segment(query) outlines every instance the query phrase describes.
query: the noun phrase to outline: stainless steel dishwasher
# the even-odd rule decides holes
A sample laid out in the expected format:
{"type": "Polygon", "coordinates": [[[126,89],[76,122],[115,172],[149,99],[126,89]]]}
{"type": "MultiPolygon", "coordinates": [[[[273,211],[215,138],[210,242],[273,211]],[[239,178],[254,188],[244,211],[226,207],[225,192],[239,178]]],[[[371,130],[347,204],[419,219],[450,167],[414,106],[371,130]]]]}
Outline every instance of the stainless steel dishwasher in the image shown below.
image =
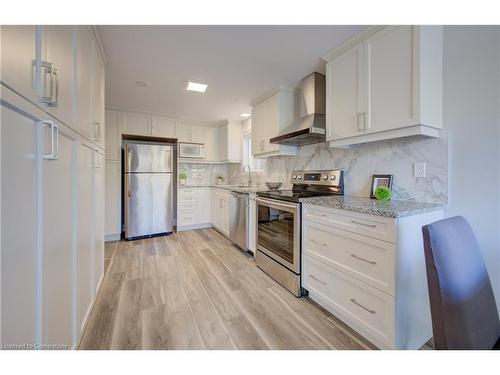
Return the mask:
{"type": "Polygon", "coordinates": [[[248,207],[249,198],[248,193],[244,193],[232,191],[229,205],[230,209],[229,216],[229,239],[236,245],[245,251],[248,249],[247,238],[248,207]]]}

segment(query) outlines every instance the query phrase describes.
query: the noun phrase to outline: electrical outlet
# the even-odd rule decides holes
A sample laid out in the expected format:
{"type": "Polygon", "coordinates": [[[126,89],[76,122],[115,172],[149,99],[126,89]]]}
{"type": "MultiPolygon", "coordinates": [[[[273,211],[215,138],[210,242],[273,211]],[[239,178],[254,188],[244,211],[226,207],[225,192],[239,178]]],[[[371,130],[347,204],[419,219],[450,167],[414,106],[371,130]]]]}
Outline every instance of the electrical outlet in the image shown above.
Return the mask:
{"type": "Polygon", "coordinates": [[[422,162],[418,162],[420,163],[414,163],[413,165],[414,169],[413,173],[415,178],[421,177],[425,177],[426,175],[426,164],[422,162]]]}

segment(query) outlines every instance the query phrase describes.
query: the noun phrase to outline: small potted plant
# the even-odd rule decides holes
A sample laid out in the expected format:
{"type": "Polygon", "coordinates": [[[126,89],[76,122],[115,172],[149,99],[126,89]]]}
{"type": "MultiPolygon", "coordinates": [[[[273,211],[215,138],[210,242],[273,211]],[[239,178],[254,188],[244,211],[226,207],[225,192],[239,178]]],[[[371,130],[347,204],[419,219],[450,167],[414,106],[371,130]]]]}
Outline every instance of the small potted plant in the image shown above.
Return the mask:
{"type": "Polygon", "coordinates": [[[216,182],[218,185],[223,184],[225,180],[224,176],[220,175],[219,174],[216,178],[216,182]]]}
{"type": "Polygon", "coordinates": [[[187,174],[184,172],[183,172],[179,174],[179,181],[180,185],[184,185],[186,184],[187,174]]]}

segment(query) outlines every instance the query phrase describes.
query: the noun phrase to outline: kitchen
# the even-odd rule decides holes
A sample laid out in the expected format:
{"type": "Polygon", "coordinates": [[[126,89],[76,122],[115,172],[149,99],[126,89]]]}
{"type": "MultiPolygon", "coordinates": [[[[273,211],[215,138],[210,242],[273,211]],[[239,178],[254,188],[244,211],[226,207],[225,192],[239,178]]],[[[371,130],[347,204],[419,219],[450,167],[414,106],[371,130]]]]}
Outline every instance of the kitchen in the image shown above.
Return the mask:
{"type": "MultiPolygon", "coordinates": [[[[443,347],[430,255],[434,225],[462,214],[470,223],[478,239],[489,284],[490,309],[498,310],[500,279],[498,239],[498,136],[491,124],[498,121],[500,36],[499,27],[418,25],[358,26],[2,26],[1,135],[2,186],[1,345],[57,345],[65,349],[293,349],[486,349],[482,340],[443,347]],[[474,122],[477,131],[463,128],[474,122]],[[297,44],[279,44],[292,38],[297,44]],[[471,50],[460,48],[466,41],[471,50]]],[[[491,318],[493,336],[499,318],[491,318]]]]}

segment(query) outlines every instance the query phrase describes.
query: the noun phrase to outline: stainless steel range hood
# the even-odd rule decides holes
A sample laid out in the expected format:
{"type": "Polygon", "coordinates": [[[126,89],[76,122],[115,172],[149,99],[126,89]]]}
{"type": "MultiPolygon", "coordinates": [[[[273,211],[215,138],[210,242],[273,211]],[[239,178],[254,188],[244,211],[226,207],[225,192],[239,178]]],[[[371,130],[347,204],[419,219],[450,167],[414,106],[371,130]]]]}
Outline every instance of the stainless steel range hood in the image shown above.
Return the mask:
{"type": "Polygon", "coordinates": [[[296,121],[281,131],[278,136],[270,139],[270,143],[290,145],[305,145],[324,142],[326,141],[326,130],[325,107],[326,98],[325,79],[325,75],[315,72],[305,77],[301,82],[302,116],[296,121]]]}

